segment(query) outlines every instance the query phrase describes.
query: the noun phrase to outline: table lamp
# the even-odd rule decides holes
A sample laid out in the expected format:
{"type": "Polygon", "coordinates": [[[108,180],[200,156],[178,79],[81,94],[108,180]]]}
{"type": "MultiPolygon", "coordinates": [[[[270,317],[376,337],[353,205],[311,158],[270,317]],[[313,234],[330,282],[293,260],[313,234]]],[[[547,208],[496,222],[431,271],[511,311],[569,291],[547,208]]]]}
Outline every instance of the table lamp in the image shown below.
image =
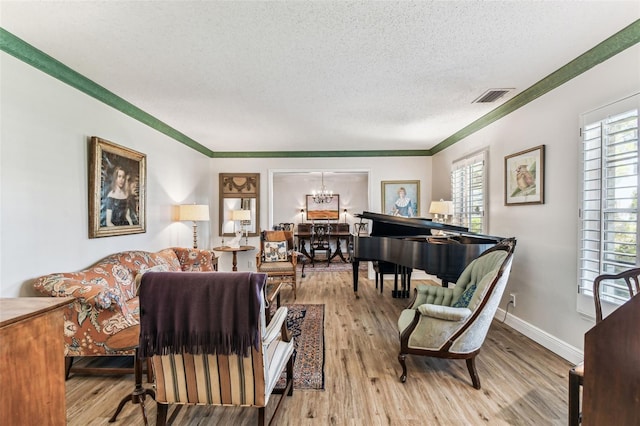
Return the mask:
{"type": "Polygon", "coordinates": [[[178,221],[193,221],[193,248],[198,248],[197,241],[197,221],[209,221],[209,205],[186,204],[188,205],[180,205],[178,209],[178,221]]]}
{"type": "Polygon", "coordinates": [[[432,201],[430,205],[429,212],[430,214],[434,214],[434,222],[444,223],[448,223],[448,216],[453,214],[453,201],[445,201],[441,199],[440,201],[432,201]]]}
{"type": "Polygon", "coordinates": [[[237,221],[241,221],[241,233],[244,229],[245,237],[245,245],[248,245],[248,231],[245,226],[250,223],[251,217],[251,210],[233,210],[232,213],[232,217],[231,217],[234,222],[237,221]]]}

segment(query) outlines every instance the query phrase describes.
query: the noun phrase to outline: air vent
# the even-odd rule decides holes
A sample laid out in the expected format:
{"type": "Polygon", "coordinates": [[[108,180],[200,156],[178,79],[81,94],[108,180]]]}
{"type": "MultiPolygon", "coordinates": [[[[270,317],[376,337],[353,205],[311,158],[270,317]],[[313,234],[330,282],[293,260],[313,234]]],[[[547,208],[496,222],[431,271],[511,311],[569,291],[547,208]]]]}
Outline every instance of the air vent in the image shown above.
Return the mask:
{"type": "Polygon", "coordinates": [[[490,89],[485,92],[479,97],[471,103],[489,103],[494,102],[502,97],[506,94],[515,89],[509,88],[504,89],[490,89]]]}

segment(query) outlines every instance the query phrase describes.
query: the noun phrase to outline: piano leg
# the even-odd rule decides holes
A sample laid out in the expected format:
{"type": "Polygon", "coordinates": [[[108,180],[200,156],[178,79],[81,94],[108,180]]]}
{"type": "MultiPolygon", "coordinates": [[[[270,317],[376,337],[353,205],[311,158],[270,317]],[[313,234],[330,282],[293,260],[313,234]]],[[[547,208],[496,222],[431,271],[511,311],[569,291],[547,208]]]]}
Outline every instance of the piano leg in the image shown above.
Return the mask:
{"type": "Polygon", "coordinates": [[[393,298],[397,298],[401,297],[400,293],[402,293],[398,291],[398,265],[395,265],[394,278],[394,289],[392,292],[392,296],[393,298]]]}

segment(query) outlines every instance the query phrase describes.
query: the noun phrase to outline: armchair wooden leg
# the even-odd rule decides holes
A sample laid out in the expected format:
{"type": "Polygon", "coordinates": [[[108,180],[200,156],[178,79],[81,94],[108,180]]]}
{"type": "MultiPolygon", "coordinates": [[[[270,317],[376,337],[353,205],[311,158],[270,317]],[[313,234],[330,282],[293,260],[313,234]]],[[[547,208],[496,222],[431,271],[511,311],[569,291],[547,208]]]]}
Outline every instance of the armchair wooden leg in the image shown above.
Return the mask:
{"type": "Polygon", "coordinates": [[[265,407],[259,407],[259,414],[258,425],[260,426],[264,426],[265,424],[265,407]]]}
{"type": "Polygon", "coordinates": [[[407,376],[406,358],[406,354],[400,353],[398,356],[398,360],[401,365],[402,369],[402,374],[400,378],[401,382],[404,383],[406,382],[407,376]]]}
{"type": "Polygon", "coordinates": [[[569,370],[568,395],[568,422],[569,426],[576,426],[580,424],[580,387],[582,379],[580,375],[576,373],[574,369],[569,370]]]}
{"type": "Polygon", "coordinates": [[[169,404],[162,404],[158,403],[157,406],[157,411],[156,426],[165,426],[167,421],[168,405],[169,404]]]}
{"type": "Polygon", "coordinates": [[[289,390],[287,394],[287,396],[292,396],[293,392],[293,379],[294,375],[293,370],[294,365],[293,364],[293,356],[288,359],[289,360],[287,364],[286,376],[286,380],[289,385],[290,382],[289,390]]]}
{"type": "Polygon", "coordinates": [[[473,386],[476,390],[481,388],[479,377],[475,366],[475,355],[471,358],[466,359],[466,362],[469,373],[470,374],[473,386]]]}

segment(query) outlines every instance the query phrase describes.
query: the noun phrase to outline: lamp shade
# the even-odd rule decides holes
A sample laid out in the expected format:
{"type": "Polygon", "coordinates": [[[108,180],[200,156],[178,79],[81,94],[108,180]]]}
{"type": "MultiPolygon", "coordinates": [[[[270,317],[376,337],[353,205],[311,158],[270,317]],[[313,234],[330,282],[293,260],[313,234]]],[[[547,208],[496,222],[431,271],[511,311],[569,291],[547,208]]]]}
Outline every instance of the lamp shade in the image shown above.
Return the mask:
{"type": "Polygon", "coordinates": [[[430,214],[449,215],[453,214],[453,201],[445,201],[441,200],[439,201],[432,201],[430,205],[429,212],[430,214]]]}
{"type": "Polygon", "coordinates": [[[183,221],[209,221],[209,205],[186,204],[188,205],[180,205],[178,211],[178,220],[183,221]]]}
{"type": "Polygon", "coordinates": [[[244,221],[251,220],[251,211],[249,210],[233,210],[232,213],[232,220],[236,221],[244,221]]]}

